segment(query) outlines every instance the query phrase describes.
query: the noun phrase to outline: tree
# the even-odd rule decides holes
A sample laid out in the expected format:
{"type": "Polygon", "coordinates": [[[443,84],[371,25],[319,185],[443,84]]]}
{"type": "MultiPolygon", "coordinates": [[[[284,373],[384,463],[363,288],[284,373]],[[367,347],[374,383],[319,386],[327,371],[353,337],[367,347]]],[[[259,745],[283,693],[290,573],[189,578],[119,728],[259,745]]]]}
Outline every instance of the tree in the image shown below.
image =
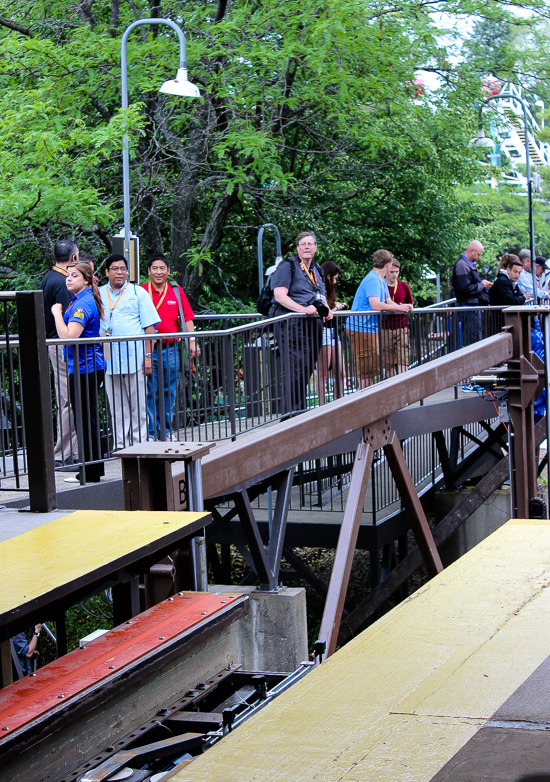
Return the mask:
{"type": "MultiPolygon", "coordinates": [[[[237,294],[247,297],[247,285],[239,281],[243,271],[249,280],[255,226],[275,218],[290,237],[306,223],[320,229],[328,252],[345,252],[353,282],[362,274],[361,260],[381,242],[396,244],[412,275],[425,263],[450,262],[460,244],[466,213],[455,196],[455,183],[473,181],[476,169],[465,146],[475,123],[470,105],[479,93],[479,76],[451,63],[422,0],[394,6],[374,1],[330,0],[320,6],[311,0],[210,2],[128,2],[100,0],[41,4],[15,0],[0,7],[0,81],[3,99],[0,175],[5,194],[0,222],[4,261],[29,256],[29,241],[46,257],[59,233],[72,232],[92,249],[110,249],[109,235],[121,224],[120,144],[125,127],[132,137],[132,226],[140,235],[144,252],[164,249],[193,303],[199,301],[213,263],[237,294]],[[173,76],[177,50],[171,31],[155,26],[133,33],[129,45],[130,110],[119,110],[119,41],[125,26],[139,16],[169,16],[184,25],[188,41],[189,75],[201,88],[202,100],[192,102],[157,93],[159,84],[173,76]],[[414,81],[419,68],[439,72],[444,84],[437,99],[415,98],[414,81]]],[[[500,15],[498,4],[455,1],[449,11],[500,15]]]]}

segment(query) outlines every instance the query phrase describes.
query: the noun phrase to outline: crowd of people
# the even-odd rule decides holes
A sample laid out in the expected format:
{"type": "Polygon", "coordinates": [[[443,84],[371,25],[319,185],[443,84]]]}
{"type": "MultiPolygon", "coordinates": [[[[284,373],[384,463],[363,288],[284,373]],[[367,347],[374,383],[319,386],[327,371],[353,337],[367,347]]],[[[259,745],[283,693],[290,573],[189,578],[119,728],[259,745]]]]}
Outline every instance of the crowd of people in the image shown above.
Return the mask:
{"type": "MultiPolygon", "coordinates": [[[[151,256],[148,263],[149,282],[140,286],[128,281],[128,263],[122,255],[112,254],[103,262],[107,283],[98,288],[92,259],[83,260],[76,244],[70,240],[59,240],[54,247],[55,264],[39,284],[44,296],[47,337],[75,341],[88,338],[111,337],[106,342],[87,342],[79,346],[77,357],[72,345],[68,345],[63,354],[54,345],[49,347],[57,405],[55,467],[68,469],[84,457],[86,482],[98,482],[104,473],[98,405],[99,388],[104,384],[112,424],[113,446],[117,449],[158,437],[162,429],[169,435],[175,407],[180,363],[177,339],[164,338],[158,346],[152,335],[194,331],[194,314],[181,287],[168,281],[170,270],[168,261],[161,253],[151,256]],[[159,381],[159,364],[163,371],[162,389],[159,381]],[[79,454],[78,444],[79,435],[84,453],[79,454]],[[159,419],[164,406],[164,421],[159,419]],[[164,405],[159,404],[162,392],[164,405]]],[[[195,340],[191,337],[187,342],[189,355],[194,358],[196,351],[195,340]]],[[[80,474],[66,478],[67,482],[80,482],[80,474]]]]}
{"type": "MultiPolygon", "coordinates": [[[[171,435],[182,359],[178,337],[155,339],[156,334],[194,333],[194,314],[182,288],[169,280],[170,266],[164,254],[152,254],[148,261],[148,282],[139,285],[129,282],[127,260],[121,255],[111,254],[102,265],[108,282],[99,288],[93,261],[70,240],[61,240],[54,246],[55,264],[41,282],[45,304],[47,337],[73,340],[108,337],[104,342],[86,342],[75,356],[70,344],[62,355],[55,345],[49,347],[57,403],[55,461],[57,468],[69,469],[84,456],[87,482],[98,482],[104,473],[97,398],[101,385],[105,386],[114,449],[171,435]],[[78,449],[79,436],[83,455],[78,449]]],[[[271,302],[269,317],[300,312],[313,317],[283,319],[274,323],[273,330],[283,368],[283,413],[286,418],[306,410],[308,386],[315,370],[319,404],[326,403],[329,372],[342,390],[345,380],[342,345],[344,335],[353,360],[356,387],[365,388],[382,376],[391,377],[408,369],[410,352],[408,316],[414,304],[410,286],[400,278],[401,263],[390,251],[381,248],[373,254],[372,267],[358,286],[344,330],[340,332],[333,315],[346,306],[337,299],[337,281],[342,269],[332,261],[316,264],[317,240],[315,234],[307,230],[298,235],[296,253],[279,262],[270,280],[271,302]]],[[[530,250],[503,254],[494,282],[484,279],[476,267],[485,249],[479,241],[472,241],[453,267],[452,284],[459,311],[460,345],[465,346],[481,339],[481,305],[521,305],[533,299],[530,250]]],[[[545,258],[536,257],[538,297],[548,297],[548,277],[545,258]]],[[[185,343],[191,360],[200,353],[192,336],[185,343]]],[[[80,475],[65,480],[80,481],[80,475]]]]}

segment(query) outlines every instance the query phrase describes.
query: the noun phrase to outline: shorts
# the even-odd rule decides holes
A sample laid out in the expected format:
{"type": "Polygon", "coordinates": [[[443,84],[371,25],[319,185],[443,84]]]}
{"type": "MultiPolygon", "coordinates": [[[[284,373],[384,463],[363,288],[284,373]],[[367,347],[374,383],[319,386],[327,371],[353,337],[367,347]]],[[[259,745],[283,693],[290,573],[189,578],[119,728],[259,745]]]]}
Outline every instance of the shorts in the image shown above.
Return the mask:
{"type": "MultiPolygon", "coordinates": [[[[324,327],[322,334],[322,346],[329,346],[334,347],[336,343],[335,332],[334,328],[330,327],[324,327]]],[[[338,340],[338,341],[340,345],[340,340],[338,340]]]]}
{"type": "Polygon", "coordinates": [[[408,368],[410,351],[409,342],[409,333],[408,328],[398,328],[382,330],[382,342],[383,360],[384,366],[387,372],[392,372],[396,366],[408,368]]]}
{"type": "Polygon", "coordinates": [[[346,329],[346,333],[350,342],[354,356],[355,356],[357,377],[367,379],[374,380],[380,373],[379,340],[379,336],[378,332],[364,332],[350,331],[346,329]]]}

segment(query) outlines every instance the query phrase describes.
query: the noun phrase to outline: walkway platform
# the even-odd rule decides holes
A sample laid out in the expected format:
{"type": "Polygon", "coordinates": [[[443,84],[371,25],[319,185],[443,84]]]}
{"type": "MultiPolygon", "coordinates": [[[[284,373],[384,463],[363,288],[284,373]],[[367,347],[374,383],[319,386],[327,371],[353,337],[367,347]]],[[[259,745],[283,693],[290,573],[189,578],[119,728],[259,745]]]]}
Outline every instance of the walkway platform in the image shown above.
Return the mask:
{"type": "Polygon", "coordinates": [[[522,774],[550,767],[550,521],[515,521],[509,522],[368,629],[253,718],[171,778],[176,782],[249,782],[266,778],[278,782],[479,782],[512,782],[522,774]]]}

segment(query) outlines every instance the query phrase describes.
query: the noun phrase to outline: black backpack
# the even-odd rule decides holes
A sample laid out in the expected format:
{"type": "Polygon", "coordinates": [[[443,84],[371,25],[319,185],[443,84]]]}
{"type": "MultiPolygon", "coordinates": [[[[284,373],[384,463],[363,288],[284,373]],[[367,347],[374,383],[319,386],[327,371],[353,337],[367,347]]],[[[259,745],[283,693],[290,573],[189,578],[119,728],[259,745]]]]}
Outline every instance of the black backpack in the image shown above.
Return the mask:
{"type": "MultiPolygon", "coordinates": [[[[273,302],[273,291],[271,286],[271,282],[274,271],[269,276],[261,292],[256,304],[256,308],[258,313],[265,316],[268,316],[273,302]]],[[[292,277],[294,274],[294,259],[286,259],[285,261],[281,261],[281,263],[286,262],[291,263],[291,267],[292,277]]]]}

